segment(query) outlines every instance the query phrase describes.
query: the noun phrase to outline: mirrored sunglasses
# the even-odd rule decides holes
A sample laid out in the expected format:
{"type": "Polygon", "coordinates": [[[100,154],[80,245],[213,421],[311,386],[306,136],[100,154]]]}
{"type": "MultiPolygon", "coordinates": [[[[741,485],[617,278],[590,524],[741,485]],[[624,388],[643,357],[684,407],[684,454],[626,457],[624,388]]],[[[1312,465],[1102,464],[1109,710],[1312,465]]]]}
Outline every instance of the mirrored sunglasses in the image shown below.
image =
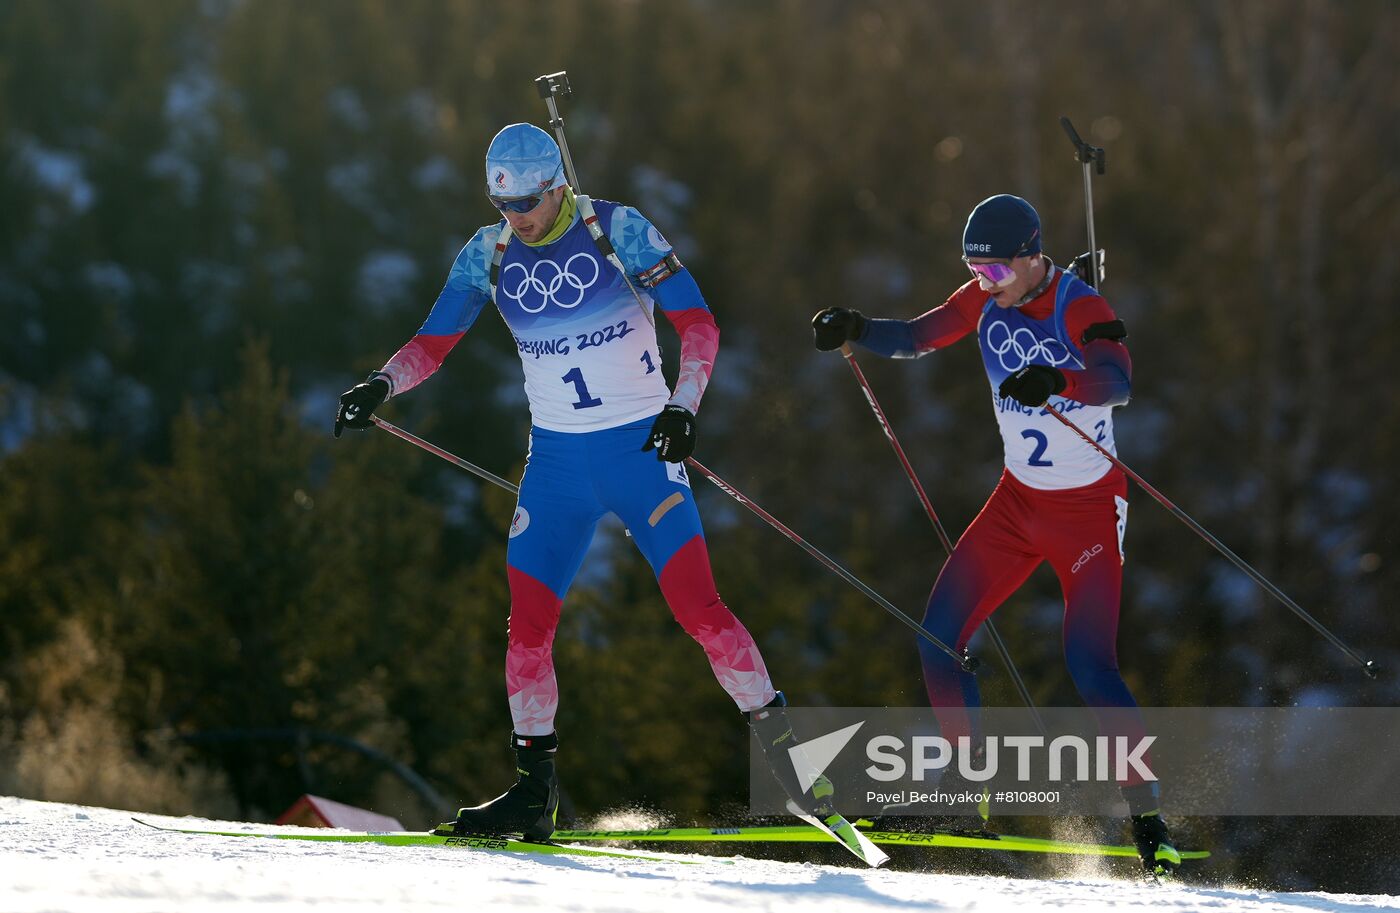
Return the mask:
{"type": "Polygon", "coordinates": [[[1001,287],[1011,284],[1015,279],[1015,273],[1008,261],[1004,262],[974,263],[970,262],[964,257],[964,262],[972,273],[984,287],[1001,287]]]}
{"type": "Polygon", "coordinates": [[[498,210],[522,214],[531,212],[543,202],[545,194],[541,193],[521,197],[505,198],[489,197],[490,201],[498,210]]]}

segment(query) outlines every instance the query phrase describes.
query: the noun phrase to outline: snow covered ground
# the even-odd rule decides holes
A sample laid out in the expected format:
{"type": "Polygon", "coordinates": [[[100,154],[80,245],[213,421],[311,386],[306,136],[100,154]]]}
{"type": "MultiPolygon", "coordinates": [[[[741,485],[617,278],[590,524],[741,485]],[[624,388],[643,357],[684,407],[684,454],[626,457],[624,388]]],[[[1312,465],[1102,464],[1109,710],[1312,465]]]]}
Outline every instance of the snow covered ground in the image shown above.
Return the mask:
{"type": "MultiPolygon", "coordinates": [[[[0,912],[71,911],[85,913],[193,913],[197,911],[370,910],[486,910],[666,913],[774,911],[1018,910],[1095,911],[1149,906],[1158,911],[1211,910],[1217,913],[1400,910],[1398,897],[1258,892],[1243,889],[1155,888],[1131,882],[1088,877],[1048,881],[871,870],[744,859],[728,864],[702,857],[697,865],[610,859],[520,856],[439,848],[338,845],[160,833],[132,822],[128,812],[0,797],[0,912]]],[[[237,830],[255,826],[142,815],[155,824],[237,830]]]]}

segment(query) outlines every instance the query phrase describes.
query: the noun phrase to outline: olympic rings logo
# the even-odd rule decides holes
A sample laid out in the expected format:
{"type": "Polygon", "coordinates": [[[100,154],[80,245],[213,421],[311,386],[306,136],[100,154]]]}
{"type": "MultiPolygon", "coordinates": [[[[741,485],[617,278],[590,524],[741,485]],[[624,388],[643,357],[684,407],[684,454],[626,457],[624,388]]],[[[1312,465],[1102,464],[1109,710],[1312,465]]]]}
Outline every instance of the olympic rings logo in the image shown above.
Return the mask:
{"type": "Polygon", "coordinates": [[[997,356],[1003,368],[1010,372],[1015,372],[1035,360],[1040,359],[1052,366],[1062,364],[1071,359],[1071,354],[1064,344],[1053,338],[1040,339],[1028,328],[1022,327],[1012,331],[1004,321],[997,320],[987,327],[986,344],[991,353],[997,356]],[[1008,356],[1014,356],[1013,361],[1008,361],[1008,356]]]}
{"type": "Polygon", "coordinates": [[[568,258],[562,268],[552,260],[540,260],[528,269],[520,263],[511,263],[503,270],[500,283],[500,292],[518,304],[527,313],[536,314],[552,303],[563,309],[572,309],[582,303],[586,290],[597,282],[601,272],[599,262],[587,253],[579,252],[568,258]],[[592,267],[592,275],[585,280],[581,272],[574,272],[575,263],[578,259],[592,267]],[[538,306],[531,307],[523,299],[531,293],[540,295],[538,306]],[[513,270],[519,270],[518,280],[512,287],[508,287],[513,270]]]}

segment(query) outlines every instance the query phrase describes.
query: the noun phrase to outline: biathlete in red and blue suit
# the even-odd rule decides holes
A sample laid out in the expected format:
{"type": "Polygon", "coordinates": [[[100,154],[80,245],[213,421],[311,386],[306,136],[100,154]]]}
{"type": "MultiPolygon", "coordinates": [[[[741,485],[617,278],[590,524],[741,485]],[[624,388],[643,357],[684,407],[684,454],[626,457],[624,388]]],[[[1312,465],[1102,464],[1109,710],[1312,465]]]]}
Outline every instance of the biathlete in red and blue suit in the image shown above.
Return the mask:
{"type": "MultiPolygon", "coordinates": [[[[504,219],[478,230],[458,255],[439,297],[418,333],[381,368],[342,396],[335,427],[369,428],[372,414],[388,397],[405,393],[431,376],[489,303],[494,304],[513,336],[523,367],[532,422],[528,458],[509,535],[507,571],[511,601],[505,675],[520,780],[504,795],[482,806],[462,809],[449,831],[546,837],[553,831],[558,802],[555,718],[560,698],[551,653],[561,607],[600,519],[610,511],[621,519],[651,566],[675,619],[701,645],[720,684],[748,718],[766,753],[791,744],[782,694],[775,690],[754,639],[717,594],[701,523],[683,462],[694,449],[697,413],[718,348],[719,330],[695,281],[661,233],[634,207],[577,196],[568,185],[560,148],[543,129],[514,123],[495,136],[486,154],[486,192],[504,219]],[[666,386],[654,323],[657,309],[675,326],[680,338],[679,372],[674,392],[666,386]]],[[[796,800],[812,804],[813,793],[797,784],[789,763],[776,774],[796,800]]]]}
{"type": "MultiPolygon", "coordinates": [[[[1138,737],[1143,733],[1140,712],[1119,671],[1116,654],[1127,509],[1125,475],[1049,412],[1057,410],[1116,456],[1112,409],[1129,401],[1132,368],[1122,323],[1095,290],[1042,255],[1039,216],[1026,200],[1005,194],[986,199],[972,211],[963,236],[963,259],[975,277],[941,305],[912,320],[869,319],[854,309],[827,308],[813,318],[817,349],[832,350],[851,340],[884,357],[916,358],[976,334],[1004,444],[1005,470],[988,502],[958,542],[931,591],[923,621],[929,632],[961,653],[978,627],[1045,561],[1054,569],[1065,596],[1063,650],[1074,684],[1085,703],[1099,712],[1101,730],[1138,737]]],[[[927,691],[945,738],[977,737],[980,698],[975,677],[943,652],[920,640],[919,646],[927,691]]],[[[1157,782],[1146,782],[1132,769],[1122,786],[1145,865],[1172,865],[1175,854],[1160,816],[1157,782]]]]}

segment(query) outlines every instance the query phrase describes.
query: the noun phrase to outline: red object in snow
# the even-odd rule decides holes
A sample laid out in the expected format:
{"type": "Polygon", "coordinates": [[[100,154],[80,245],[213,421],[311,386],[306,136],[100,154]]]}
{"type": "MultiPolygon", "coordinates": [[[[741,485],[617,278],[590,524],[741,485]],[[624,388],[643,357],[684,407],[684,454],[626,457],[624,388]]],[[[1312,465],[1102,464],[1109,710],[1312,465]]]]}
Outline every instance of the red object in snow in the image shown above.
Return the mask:
{"type": "Polygon", "coordinates": [[[395,832],[404,830],[403,825],[394,818],[308,794],[300,797],[276,819],[275,824],[308,827],[333,828],[374,832],[395,832]]]}

